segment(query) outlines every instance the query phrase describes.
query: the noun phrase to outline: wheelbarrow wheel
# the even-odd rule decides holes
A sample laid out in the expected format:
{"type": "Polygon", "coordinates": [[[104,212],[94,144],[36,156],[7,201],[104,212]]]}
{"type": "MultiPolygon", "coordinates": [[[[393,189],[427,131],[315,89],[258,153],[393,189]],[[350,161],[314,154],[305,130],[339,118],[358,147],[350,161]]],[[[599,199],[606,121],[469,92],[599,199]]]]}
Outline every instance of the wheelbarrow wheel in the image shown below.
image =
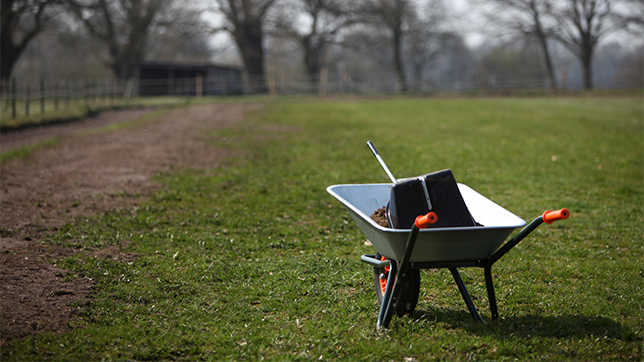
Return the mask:
{"type": "MultiPolygon", "coordinates": [[[[419,297],[420,283],[420,271],[416,269],[417,270],[409,270],[405,279],[405,282],[402,287],[397,298],[397,302],[394,306],[394,310],[399,317],[412,313],[415,309],[419,297]]],[[[390,267],[378,268],[380,267],[374,267],[374,280],[378,304],[381,305],[385,291],[389,271],[390,267]]],[[[377,253],[376,258],[380,260],[386,260],[386,258],[377,253]]],[[[390,260],[390,263],[399,263],[395,260],[390,260]]]]}

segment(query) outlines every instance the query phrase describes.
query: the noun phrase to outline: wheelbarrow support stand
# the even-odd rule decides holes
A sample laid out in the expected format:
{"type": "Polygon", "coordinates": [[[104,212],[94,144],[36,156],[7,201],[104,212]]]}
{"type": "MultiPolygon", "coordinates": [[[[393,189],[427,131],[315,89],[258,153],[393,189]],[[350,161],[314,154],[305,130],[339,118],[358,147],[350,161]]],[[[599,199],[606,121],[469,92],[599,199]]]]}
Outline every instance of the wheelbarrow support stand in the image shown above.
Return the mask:
{"type": "Polygon", "coordinates": [[[400,263],[400,267],[396,271],[395,263],[390,263],[390,267],[391,267],[387,281],[387,285],[385,289],[385,293],[382,300],[381,308],[377,324],[378,330],[382,327],[387,328],[390,322],[393,312],[394,306],[401,288],[404,284],[406,273],[410,265],[409,261],[416,241],[419,230],[418,226],[414,224],[409,235],[404,252],[403,257],[400,263]],[[394,284],[393,289],[390,286],[394,284]],[[395,279],[395,284],[393,282],[395,279]]]}
{"type": "Polygon", "coordinates": [[[378,330],[382,327],[388,328],[393,312],[393,307],[395,304],[400,290],[404,284],[405,277],[410,265],[409,261],[411,257],[420,228],[422,228],[437,221],[436,214],[431,212],[426,215],[422,215],[418,217],[412,226],[406,245],[404,254],[397,272],[394,263],[389,264],[391,268],[381,306],[381,310],[378,319],[377,326],[378,330]],[[390,284],[394,284],[393,290],[390,290],[390,284]],[[395,284],[391,282],[395,280],[395,284]]]}
{"type": "MultiPolygon", "coordinates": [[[[570,216],[568,210],[562,209],[554,212],[547,211],[541,216],[537,217],[514,237],[507,242],[492,255],[486,259],[476,261],[450,262],[433,262],[409,263],[420,228],[424,227],[422,222],[416,221],[412,227],[407,240],[403,257],[396,269],[396,263],[390,263],[390,269],[378,319],[377,328],[388,328],[397,298],[404,283],[407,271],[411,269],[448,268],[454,279],[473,319],[478,322],[485,323],[480,316],[458,271],[458,267],[483,267],[492,319],[498,320],[498,311],[492,276],[492,266],[496,262],[534,230],[544,222],[549,224],[556,220],[566,219],[570,216]]],[[[371,264],[376,265],[382,262],[364,254],[361,261],[371,264]]]]}
{"type": "Polygon", "coordinates": [[[551,212],[547,211],[541,216],[536,218],[529,224],[525,227],[514,237],[506,243],[489,258],[477,262],[477,266],[484,268],[484,273],[486,284],[492,319],[494,320],[498,320],[498,310],[491,270],[494,263],[495,263],[533,231],[544,222],[549,224],[557,220],[566,219],[570,216],[568,209],[562,209],[560,210],[551,212]]]}

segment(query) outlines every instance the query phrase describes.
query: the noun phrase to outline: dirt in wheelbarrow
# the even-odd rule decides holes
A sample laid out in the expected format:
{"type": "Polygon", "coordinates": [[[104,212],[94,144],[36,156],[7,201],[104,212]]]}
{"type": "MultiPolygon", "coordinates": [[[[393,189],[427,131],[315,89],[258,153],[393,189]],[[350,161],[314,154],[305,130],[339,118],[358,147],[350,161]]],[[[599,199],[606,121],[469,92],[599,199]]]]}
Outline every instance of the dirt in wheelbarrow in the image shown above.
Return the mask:
{"type": "Polygon", "coordinates": [[[373,220],[379,225],[388,228],[389,226],[386,215],[386,207],[382,207],[374,212],[370,217],[373,220]]]}
{"type": "MultiPolygon", "coordinates": [[[[379,225],[388,228],[389,226],[386,215],[387,211],[387,207],[383,207],[378,209],[369,217],[373,220],[379,225]]],[[[475,225],[479,227],[483,227],[485,225],[480,224],[479,222],[475,222],[475,225]]]]}
{"type": "MultiPolygon", "coordinates": [[[[60,140],[53,146],[38,149],[28,157],[8,160],[0,165],[1,178],[0,239],[0,347],[9,340],[45,331],[63,333],[71,329],[77,309],[72,306],[91,298],[94,285],[91,280],[78,278],[57,266],[57,261],[80,251],[47,243],[46,234],[55,232],[65,224],[84,217],[135,206],[160,187],[151,179],[158,172],[174,168],[216,168],[224,158],[235,155],[239,156],[239,151],[220,149],[211,145],[209,131],[230,126],[242,120],[245,111],[259,108],[259,104],[212,104],[192,106],[168,111],[138,126],[99,132],[82,132],[112,123],[132,120],[152,110],[115,111],[102,114],[96,119],[89,119],[59,127],[30,129],[0,134],[0,142],[3,152],[15,147],[30,145],[56,136],[60,140]]],[[[137,256],[126,251],[129,242],[101,250],[82,251],[85,255],[124,262],[134,261],[137,256]]]]}

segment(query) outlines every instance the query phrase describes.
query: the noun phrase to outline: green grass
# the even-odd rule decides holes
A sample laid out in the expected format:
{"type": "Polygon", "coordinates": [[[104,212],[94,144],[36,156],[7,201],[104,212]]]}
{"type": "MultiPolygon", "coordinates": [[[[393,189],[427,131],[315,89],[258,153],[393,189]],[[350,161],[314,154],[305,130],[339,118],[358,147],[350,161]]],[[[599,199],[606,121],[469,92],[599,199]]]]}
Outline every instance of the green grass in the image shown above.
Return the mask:
{"type": "Polygon", "coordinates": [[[59,143],[59,138],[53,138],[48,140],[35,143],[30,145],[22,146],[0,153],[0,164],[1,164],[15,158],[21,158],[26,157],[31,154],[36,150],[41,148],[52,147],[59,143]]]}
{"type": "Polygon", "coordinates": [[[44,113],[41,112],[40,100],[30,101],[30,111],[28,116],[25,111],[25,101],[16,101],[16,117],[12,117],[11,112],[11,106],[8,100],[3,101],[0,116],[0,131],[4,132],[49,124],[65,123],[88,117],[102,112],[112,110],[153,107],[171,108],[197,102],[194,98],[168,97],[140,97],[127,100],[118,99],[114,100],[100,99],[95,98],[87,101],[75,99],[71,100],[67,103],[60,99],[57,110],[52,99],[47,99],[45,106],[44,113]]]}
{"type": "Polygon", "coordinates": [[[169,360],[414,360],[642,360],[644,328],[643,187],[643,114],[641,98],[587,98],[509,99],[409,99],[320,102],[305,100],[277,100],[239,126],[211,134],[210,143],[248,151],[244,159],[231,159],[223,169],[170,171],[157,176],[164,189],[137,208],[94,217],[63,227],[46,242],[90,249],[122,244],[121,252],[138,254],[134,262],[119,262],[80,254],[56,263],[67,269],[67,279],[90,278],[98,284],[92,298],[75,306],[80,311],[72,332],[63,335],[37,334],[2,347],[2,360],[169,360]],[[567,207],[573,215],[568,220],[541,226],[497,263],[493,269],[501,320],[490,321],[484,282],[480,269],[460,269],[486,325],[473,323],[448,271],[422,271],[421,296],[414,316],[393,319],[388,331],[374,331],[378,312],[370,267],[359,262],[359,255],[374,252],[342,206],[324,191],[331,184],[389,182],[365,144],[371,139],[395,175],[400,178],[451,167],[458,181],[466,184],[528,221],[545,211],[567,207]]]}

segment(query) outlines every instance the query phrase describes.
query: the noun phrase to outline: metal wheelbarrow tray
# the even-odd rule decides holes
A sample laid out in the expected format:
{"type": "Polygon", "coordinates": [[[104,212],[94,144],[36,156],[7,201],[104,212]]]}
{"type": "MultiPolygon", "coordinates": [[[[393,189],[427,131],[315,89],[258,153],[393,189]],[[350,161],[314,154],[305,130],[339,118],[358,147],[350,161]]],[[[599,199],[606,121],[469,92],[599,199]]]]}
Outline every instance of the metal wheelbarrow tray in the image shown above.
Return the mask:
{"type": "MultiPolygon", "coordinates": [[[[410,262],[437,262],[485,259],[491,255],[515,229],[526,225],[525,221],[463,184],[458,184],[462,196],[470,212],[476,221],[483,226],[441,228],[420,230],[410,262]]],[[[359,184],[357,185],[337,185],[328,187],[327,191],[341,202],[347,209],[355,222],[380,254],[390,259],[401,261],[410,230],[386,228],[377,224],[369,215],[389,202],[391,184],[359,184]]]]}
{"type": "MultiPolygon", "coordinates": [[[[524,227],[527,222],[465,185],[458,183],[458,188],[469,211],[474,219],[480,226],[423,229],[417,220],[411,229],[392,229],[378,225],[370,216],[375,211],[388,203],[392,184],[352,184],[328,186],[327,191],[344,205],[355,222],[375,248],[378,254],[374,255],[363,255],[360,260],[374,266],[376,275],[379,271],[387,270],[388,276],[381,281],[382,290],[378,290],[378,283],[376,279],[376,289],[382,302],[377,327],[388,327],[394,308],[400,316],[400,309],[396,305],[397,300],[403,293],[408,272],[431,268],[449,268],[472,317],[479,322],[484,322],[478,313],[458,271],[457,267],[480,267],[485,269],[485,277],[492,318],[498,320],[498,312],[491,270],[493,264],[543,222],[550,223],[555,220],[569,218],[568,210],[562,209],[555,212],[546,212],[533,221],[513,238],[501,246],[506,238],[517,228],[524,227]]],[[[415,307],[418,295],[416,290],[415,300],[406,300],[415,307]]]]}

